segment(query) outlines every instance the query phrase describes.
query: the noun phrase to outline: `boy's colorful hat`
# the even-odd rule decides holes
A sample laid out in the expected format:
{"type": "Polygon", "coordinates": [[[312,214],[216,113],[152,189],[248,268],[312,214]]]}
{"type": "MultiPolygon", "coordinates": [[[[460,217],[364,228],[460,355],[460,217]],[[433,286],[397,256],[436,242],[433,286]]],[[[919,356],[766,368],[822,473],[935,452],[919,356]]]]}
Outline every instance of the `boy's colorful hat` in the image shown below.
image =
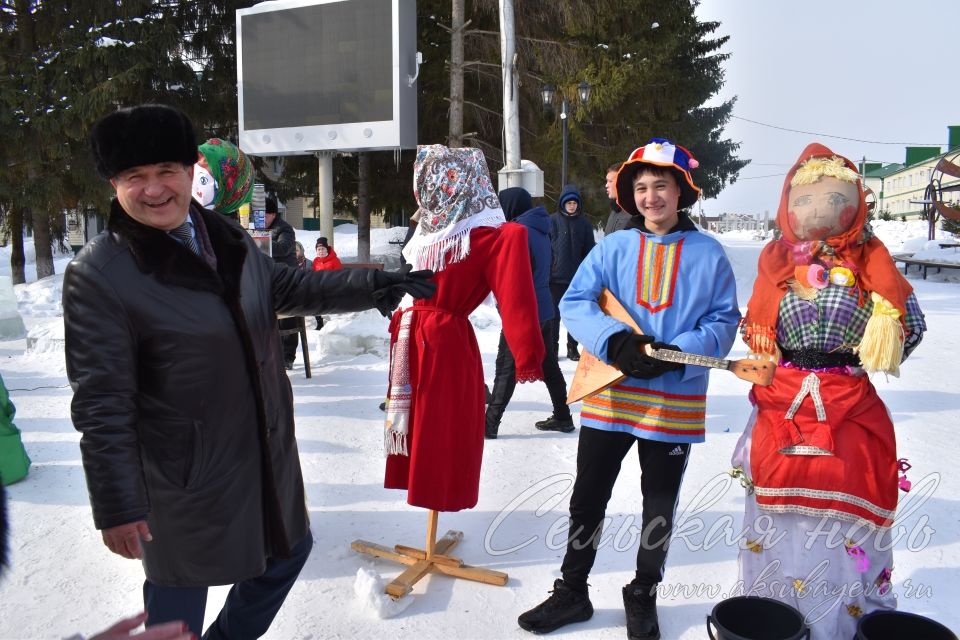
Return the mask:
{"type": "Polygon", "coordinates": [[[699,163],[687,149],[664,138],[652,138],[645,146],[635,149],[621,167],[616,178],[617,204],[631,215],[641,215],[636,206],[633,194],[633,180],[643,164],[653,165],[670,169],[676,177],[681,192],[677,209],[684,209],[693,205],[699,197],[700,188],[696,186],[689,171],[698,167],[699,163]]]}

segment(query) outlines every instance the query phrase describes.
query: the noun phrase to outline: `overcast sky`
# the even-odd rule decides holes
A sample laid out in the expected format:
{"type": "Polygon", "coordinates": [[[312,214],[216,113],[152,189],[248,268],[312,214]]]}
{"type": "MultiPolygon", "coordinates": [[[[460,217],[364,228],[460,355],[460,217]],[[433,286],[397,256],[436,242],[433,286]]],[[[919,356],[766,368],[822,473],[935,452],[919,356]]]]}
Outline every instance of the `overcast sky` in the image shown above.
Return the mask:
{"type": "Polygon", "coordinates": [[[904,162],[904,143],[939,145],[946,151],[948,125],[960,125],[960,0],[805,0],[799,3],[782,0],[703,0],[697,12],[701,20],[722,23],[714,35],[731,36],[723,50],[731,55],[725,64],[725,85],[718,98],[738,98],[724,137],[741,143],[740,157],[752,160],[735,184],[726,188],[717,198],[703,201],[703,211],[710,216],[726,211],[774,215],[785,173],[808,143],[818,141],[855,161],[904,162]],[[747,120],[810,133],[792,133],[752,123],[747,120]],[[866,143],[829,137],[824,134],[893,144],[866,143]]]}

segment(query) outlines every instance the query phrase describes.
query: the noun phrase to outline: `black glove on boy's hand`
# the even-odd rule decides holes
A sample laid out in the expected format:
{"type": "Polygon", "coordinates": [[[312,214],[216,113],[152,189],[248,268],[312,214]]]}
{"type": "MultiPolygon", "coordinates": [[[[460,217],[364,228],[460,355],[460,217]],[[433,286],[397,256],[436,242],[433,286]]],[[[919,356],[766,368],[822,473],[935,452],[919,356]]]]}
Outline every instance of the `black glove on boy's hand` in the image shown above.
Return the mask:
{"type": "Polygon", "coordinates": [[[644,346],[650,344],[652,348],[663,349],[680,350],[677,346],[656,342],[652,336],[635,334],[628,331],[623,331],[612,335],[608,339],[608,356],[619,370],[630,377],[648,380],[659,376],[669,371],[678,370],[684,368],[682,364],[663,361],[653,358],[646,353],[644,346]]]}
{"type": "Polygon", "coordinates": [[[434,272],[430,270],[410,271],[411,267],[408,263],[396,272],[391,272],[379,270],[374,273],[375,288],[373,294],[375,305],[382,315],[389,318],[391,314],[399,304],[405,294],[409,293],[413,298],[429,298],[435,293],[437,285],[429,280],[434,276],[434,272]]]}

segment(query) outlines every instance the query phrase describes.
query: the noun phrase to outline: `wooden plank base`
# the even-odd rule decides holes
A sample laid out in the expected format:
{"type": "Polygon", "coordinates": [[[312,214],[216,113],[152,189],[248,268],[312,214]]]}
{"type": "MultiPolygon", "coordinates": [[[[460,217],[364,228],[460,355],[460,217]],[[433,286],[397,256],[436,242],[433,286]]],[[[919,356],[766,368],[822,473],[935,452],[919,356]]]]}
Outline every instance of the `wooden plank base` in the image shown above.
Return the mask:
{"type": "Polygon", "coordinates": [[[399,598],[411,592],[416,583],[431,572],[439,573],[453,577],[499,586],[505,585],[508,580],[508,574],[501,572],[467,565],[459,558],[447,554],[463,539],[463,532],[449,530],[434,546],[431,552],[403,545],[396,545],[392,548],[363,540],[356,540],[351,543],[351,547],[354,551],[404,564],[408,567],[385,588],[386,593],[395,598],[399,598]]]}

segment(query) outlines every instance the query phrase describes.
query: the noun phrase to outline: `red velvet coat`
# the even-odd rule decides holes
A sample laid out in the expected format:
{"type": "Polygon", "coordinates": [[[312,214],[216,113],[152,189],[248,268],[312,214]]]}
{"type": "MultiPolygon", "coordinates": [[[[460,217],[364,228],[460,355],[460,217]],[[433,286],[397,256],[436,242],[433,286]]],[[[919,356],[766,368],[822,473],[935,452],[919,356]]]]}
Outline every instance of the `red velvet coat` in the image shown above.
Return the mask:
{"type": "MultiPolygon", "coordinates": [[[[484,227],[471,231],[471,251],[464,260],[449,265],[435,276],[438,289],[432,298],[415,301],[411,326],[409,362],[412,391],[409,434],[409,456],[391,455],[386,460],[385,488],[408,489],[408,504],[441,511],[454,511],[474,507],[477,502],[483,444],[485,402],[482,364],[476,337],[467,316],[493,291],[498,302],[504,333],[515,360],[518,383],[541,379],[544,353],[532,277],[516,277],[531,272],[525,227],[511,222],[495,229],[484,227]]],[[[400,313],[394,315],[391,344],[396,341],[400,313]]]]}

